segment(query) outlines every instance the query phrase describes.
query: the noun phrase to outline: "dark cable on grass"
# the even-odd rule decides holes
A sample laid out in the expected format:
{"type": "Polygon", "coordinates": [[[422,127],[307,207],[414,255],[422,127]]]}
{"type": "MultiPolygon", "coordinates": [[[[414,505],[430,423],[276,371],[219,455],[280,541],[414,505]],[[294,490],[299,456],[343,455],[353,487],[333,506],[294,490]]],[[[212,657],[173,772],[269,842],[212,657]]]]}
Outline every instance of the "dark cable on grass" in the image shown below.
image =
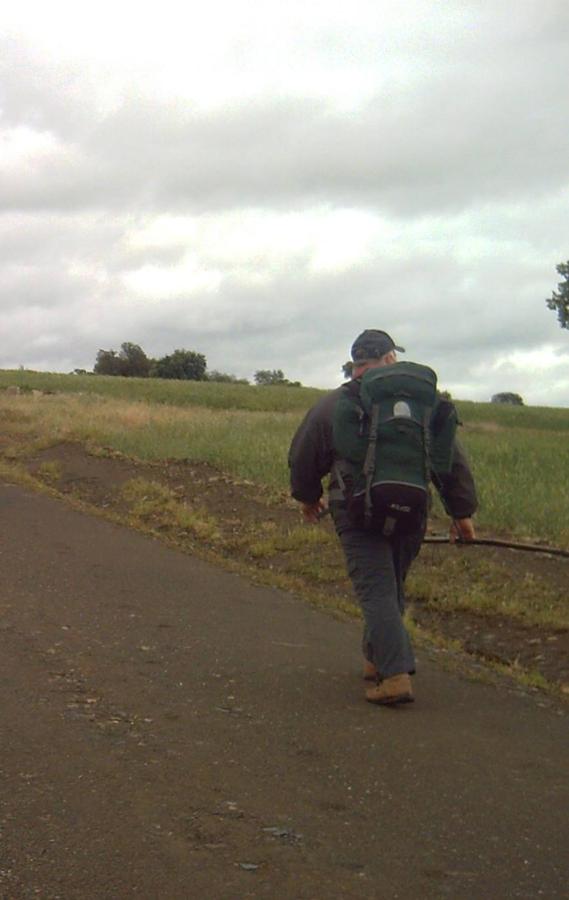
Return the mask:
{"type": "MultiPolygon", "coordinates": [[[[544,545],[540,545],[509,541],[491,538],[476,538],[469,541],[457,539],[452,542],[461,546],[474,545],[492,546],[497,547],[558,556],[569,558],[569,551],[544,545]]],[[[449,537],[445,535],[430,535],[423,538],[423,543],[451,544],[449,537]]]]}

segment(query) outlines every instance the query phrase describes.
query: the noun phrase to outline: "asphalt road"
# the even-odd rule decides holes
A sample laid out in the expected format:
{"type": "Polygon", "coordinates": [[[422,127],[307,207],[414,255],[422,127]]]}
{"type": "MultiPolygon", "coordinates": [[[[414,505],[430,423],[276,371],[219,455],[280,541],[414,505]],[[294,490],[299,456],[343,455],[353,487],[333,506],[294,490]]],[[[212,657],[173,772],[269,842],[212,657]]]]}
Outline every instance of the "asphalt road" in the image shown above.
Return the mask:
{"type": "Polygon", "coordinates": [[[326,900],[333,898],[568,898],[569,719],[552,708],[541,708],[535,699],[445,671],[420,653],[415,705],[391,711],[364,703],[359,658],[359,626],[338,621],[277,590],[259,587],[139,534],[77,512],[60,502],[6,484],[0,487],[0,897],[5,898],[145,898],[149,900],[267,898],[326,900]]]}

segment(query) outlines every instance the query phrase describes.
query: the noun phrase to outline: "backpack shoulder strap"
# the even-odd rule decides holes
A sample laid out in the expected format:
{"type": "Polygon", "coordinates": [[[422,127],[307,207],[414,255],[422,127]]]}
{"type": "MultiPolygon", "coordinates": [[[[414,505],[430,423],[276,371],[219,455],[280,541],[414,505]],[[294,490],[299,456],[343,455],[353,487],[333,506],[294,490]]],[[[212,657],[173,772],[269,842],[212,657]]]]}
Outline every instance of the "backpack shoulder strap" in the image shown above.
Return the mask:
{"type": "Polygon", "coordinates": [[[377,442],[378,438],[378,428],[380,417],[380,407],[378,403],[374,403],[372,407],[370,420],[368,444],[366,455],[363,468],[363,472],[365,479],[365,515],[366,521],[370,521],[372,516],[372,509],[371,488],[375,469],[377,442]]]}

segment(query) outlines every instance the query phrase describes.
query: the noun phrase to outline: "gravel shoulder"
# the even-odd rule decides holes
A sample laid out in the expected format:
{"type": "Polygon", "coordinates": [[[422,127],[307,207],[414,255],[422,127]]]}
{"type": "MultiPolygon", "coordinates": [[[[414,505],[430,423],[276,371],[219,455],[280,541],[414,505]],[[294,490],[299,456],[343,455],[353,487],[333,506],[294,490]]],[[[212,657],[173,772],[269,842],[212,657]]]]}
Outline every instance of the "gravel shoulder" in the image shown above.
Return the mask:
{"type": "Polygon", "coordinates": [[[420,651],[416,704],[401,710],[376,709],[362,701],[358,623],[339,620],[276,588],[264,587],[124,527],[85,514],[56,499],[1,484],[0,701],[4,715],[0,738],[0,896],[7,898],[220,898],[275,897],[294,900],[362,897],[401,898],[564,897],[567,883],[567,718],[563,709],[503,685],[484,684],[444,669],[420,651]]]}

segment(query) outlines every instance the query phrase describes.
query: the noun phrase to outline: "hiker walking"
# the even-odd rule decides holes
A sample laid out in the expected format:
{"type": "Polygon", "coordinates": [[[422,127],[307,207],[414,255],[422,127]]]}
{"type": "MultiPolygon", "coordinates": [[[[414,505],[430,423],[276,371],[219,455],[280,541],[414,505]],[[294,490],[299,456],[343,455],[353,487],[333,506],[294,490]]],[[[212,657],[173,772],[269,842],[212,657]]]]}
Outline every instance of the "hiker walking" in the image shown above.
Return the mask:
{"type": "Polygon", "coordinates": [[[474,482],[464,453],[455,437],[457,418],[455,407],[436,393],[436,374],[428,367],[409,362],[397,362],[396,351],[404,352],[384,330],[367,329],[356,338],[351,349],[352,380],[327,394],[308,412],[294,436],[289,453],[292,496],[301,503],[305,522],[316,524],[326,509],[321,480],[329,473],[329,507],[345,556],[349,575],[364,616],[364,678],[371,683],[366,689],[366,700],[378,704],[397,704],[414,700],[410,675],[415,673],[415,660],[409,636],[403,623],[405,578],[421,546],[426,527],[429,482],[433,482],[452,521],[451,540],[473,540],[475,536],[471,518],[477,506],[474,482]]]}

